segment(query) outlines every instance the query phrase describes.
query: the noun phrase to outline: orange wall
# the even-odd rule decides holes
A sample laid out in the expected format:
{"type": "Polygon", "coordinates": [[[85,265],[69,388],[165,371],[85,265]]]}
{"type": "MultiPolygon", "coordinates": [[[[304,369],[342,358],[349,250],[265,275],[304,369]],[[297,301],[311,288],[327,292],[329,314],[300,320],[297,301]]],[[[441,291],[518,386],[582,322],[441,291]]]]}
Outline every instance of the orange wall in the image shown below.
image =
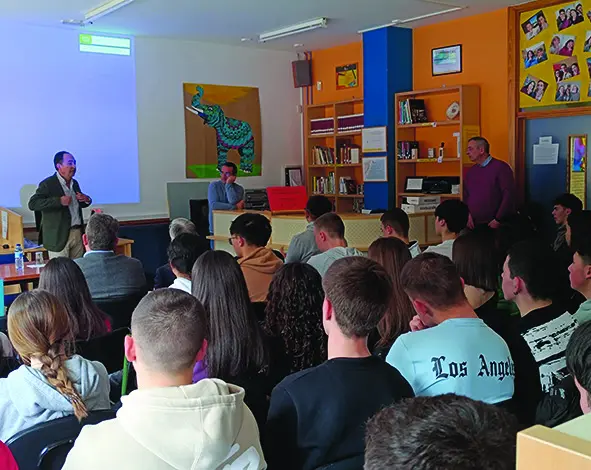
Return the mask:
{"type": "Polygon", "coordinates": [[[444,85],[479,84],[481,92],[481,134],[490,141],[492,155],[505,161],[509,160],[508,79],[508,8],[492,12],[413,29],[413,90],[438,88],[444,85]],[[431,49],[451,45],[462,44],[463,62],[463,72],[458,74],[433,77],[431,71],[431,49]]]}
{"type": "Polygon", "coordinates": [[[363,97],[363,43],[361,41],[351,44],[312,52],[313,97],[312,104],[319,104],[329,102],[346,100],[363,97]],[[358,62],[359,82],[359,86],[353,88],[342,90],[336,90],[336,67],[358,62]],[[318,91],[315,84],[320,80],[322,83],[322,90],[318,91]]]}

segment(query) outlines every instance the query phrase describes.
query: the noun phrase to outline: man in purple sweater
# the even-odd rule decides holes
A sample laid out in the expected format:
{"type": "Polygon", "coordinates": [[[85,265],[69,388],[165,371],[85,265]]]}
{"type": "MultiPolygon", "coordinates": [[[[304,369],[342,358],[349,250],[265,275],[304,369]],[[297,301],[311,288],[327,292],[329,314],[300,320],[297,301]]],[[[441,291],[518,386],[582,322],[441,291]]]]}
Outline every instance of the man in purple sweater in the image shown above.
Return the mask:
{"type": "Polygon", "coordinates": [[[474,225],[485,224],[494,229],[499,228],[501,220],[515,211],[515,184],[512,169],[507,163],[493,158],[490,154],[490,144],[484,137],[474,137],[468,141],[467,153],[470,159],[475,165],[468,170],[464,179],[463,199],[469,208],[471,221],[474,225]]]}

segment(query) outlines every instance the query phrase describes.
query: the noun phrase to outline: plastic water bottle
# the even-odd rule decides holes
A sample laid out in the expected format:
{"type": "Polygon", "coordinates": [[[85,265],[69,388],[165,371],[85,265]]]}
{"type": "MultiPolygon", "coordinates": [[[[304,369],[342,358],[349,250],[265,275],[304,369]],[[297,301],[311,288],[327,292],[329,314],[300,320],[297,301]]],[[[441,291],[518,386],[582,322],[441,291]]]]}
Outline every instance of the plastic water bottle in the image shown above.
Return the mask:
{"type": "Polygon", "coordinates": [[[17,270],[23,270],[24,268],[24,254],[22,246],[19,244],[17,244],[15,250],[15,266],[17,270]]]}

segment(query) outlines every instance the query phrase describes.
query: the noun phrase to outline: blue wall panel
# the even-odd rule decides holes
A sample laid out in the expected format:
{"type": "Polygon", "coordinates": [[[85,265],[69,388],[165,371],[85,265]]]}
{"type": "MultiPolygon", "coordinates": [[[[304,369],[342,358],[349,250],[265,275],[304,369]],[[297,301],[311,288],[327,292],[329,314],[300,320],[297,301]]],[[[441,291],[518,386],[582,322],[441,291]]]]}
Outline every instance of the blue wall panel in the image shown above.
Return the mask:
{"type": "MultiPolygon", "coordinates": [[[[390,27],[368,32],[363,34],[364,71],[364,118],[366,127],[388,126],[388,156],[389,179],[388,183],[364,183],[366,209],[391,208],[394,204],[394,190],[395,186],[394,169],[394,135],[395,127],[394,96],[396,92],[408,91],[412,89],[412,29],[390,27]]],[[[387,155],[382,153],[367,156],[380,156],[387,155]]]]}

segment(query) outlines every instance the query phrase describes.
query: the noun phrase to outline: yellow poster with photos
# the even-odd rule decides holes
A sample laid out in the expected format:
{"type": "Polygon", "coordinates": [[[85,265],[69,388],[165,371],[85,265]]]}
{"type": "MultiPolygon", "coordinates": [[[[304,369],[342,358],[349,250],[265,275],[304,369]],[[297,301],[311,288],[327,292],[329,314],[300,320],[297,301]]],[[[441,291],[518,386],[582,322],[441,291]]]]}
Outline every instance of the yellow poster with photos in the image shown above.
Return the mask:
{"type": "Polygon", "coordinates": [[[585,102],[591,102],[590,78],[591,62],[591,0],[566,3],[522,13],[520,19],[520,49],[521,53],[520,68],[520,108],[525,108],[585,102]]]}

